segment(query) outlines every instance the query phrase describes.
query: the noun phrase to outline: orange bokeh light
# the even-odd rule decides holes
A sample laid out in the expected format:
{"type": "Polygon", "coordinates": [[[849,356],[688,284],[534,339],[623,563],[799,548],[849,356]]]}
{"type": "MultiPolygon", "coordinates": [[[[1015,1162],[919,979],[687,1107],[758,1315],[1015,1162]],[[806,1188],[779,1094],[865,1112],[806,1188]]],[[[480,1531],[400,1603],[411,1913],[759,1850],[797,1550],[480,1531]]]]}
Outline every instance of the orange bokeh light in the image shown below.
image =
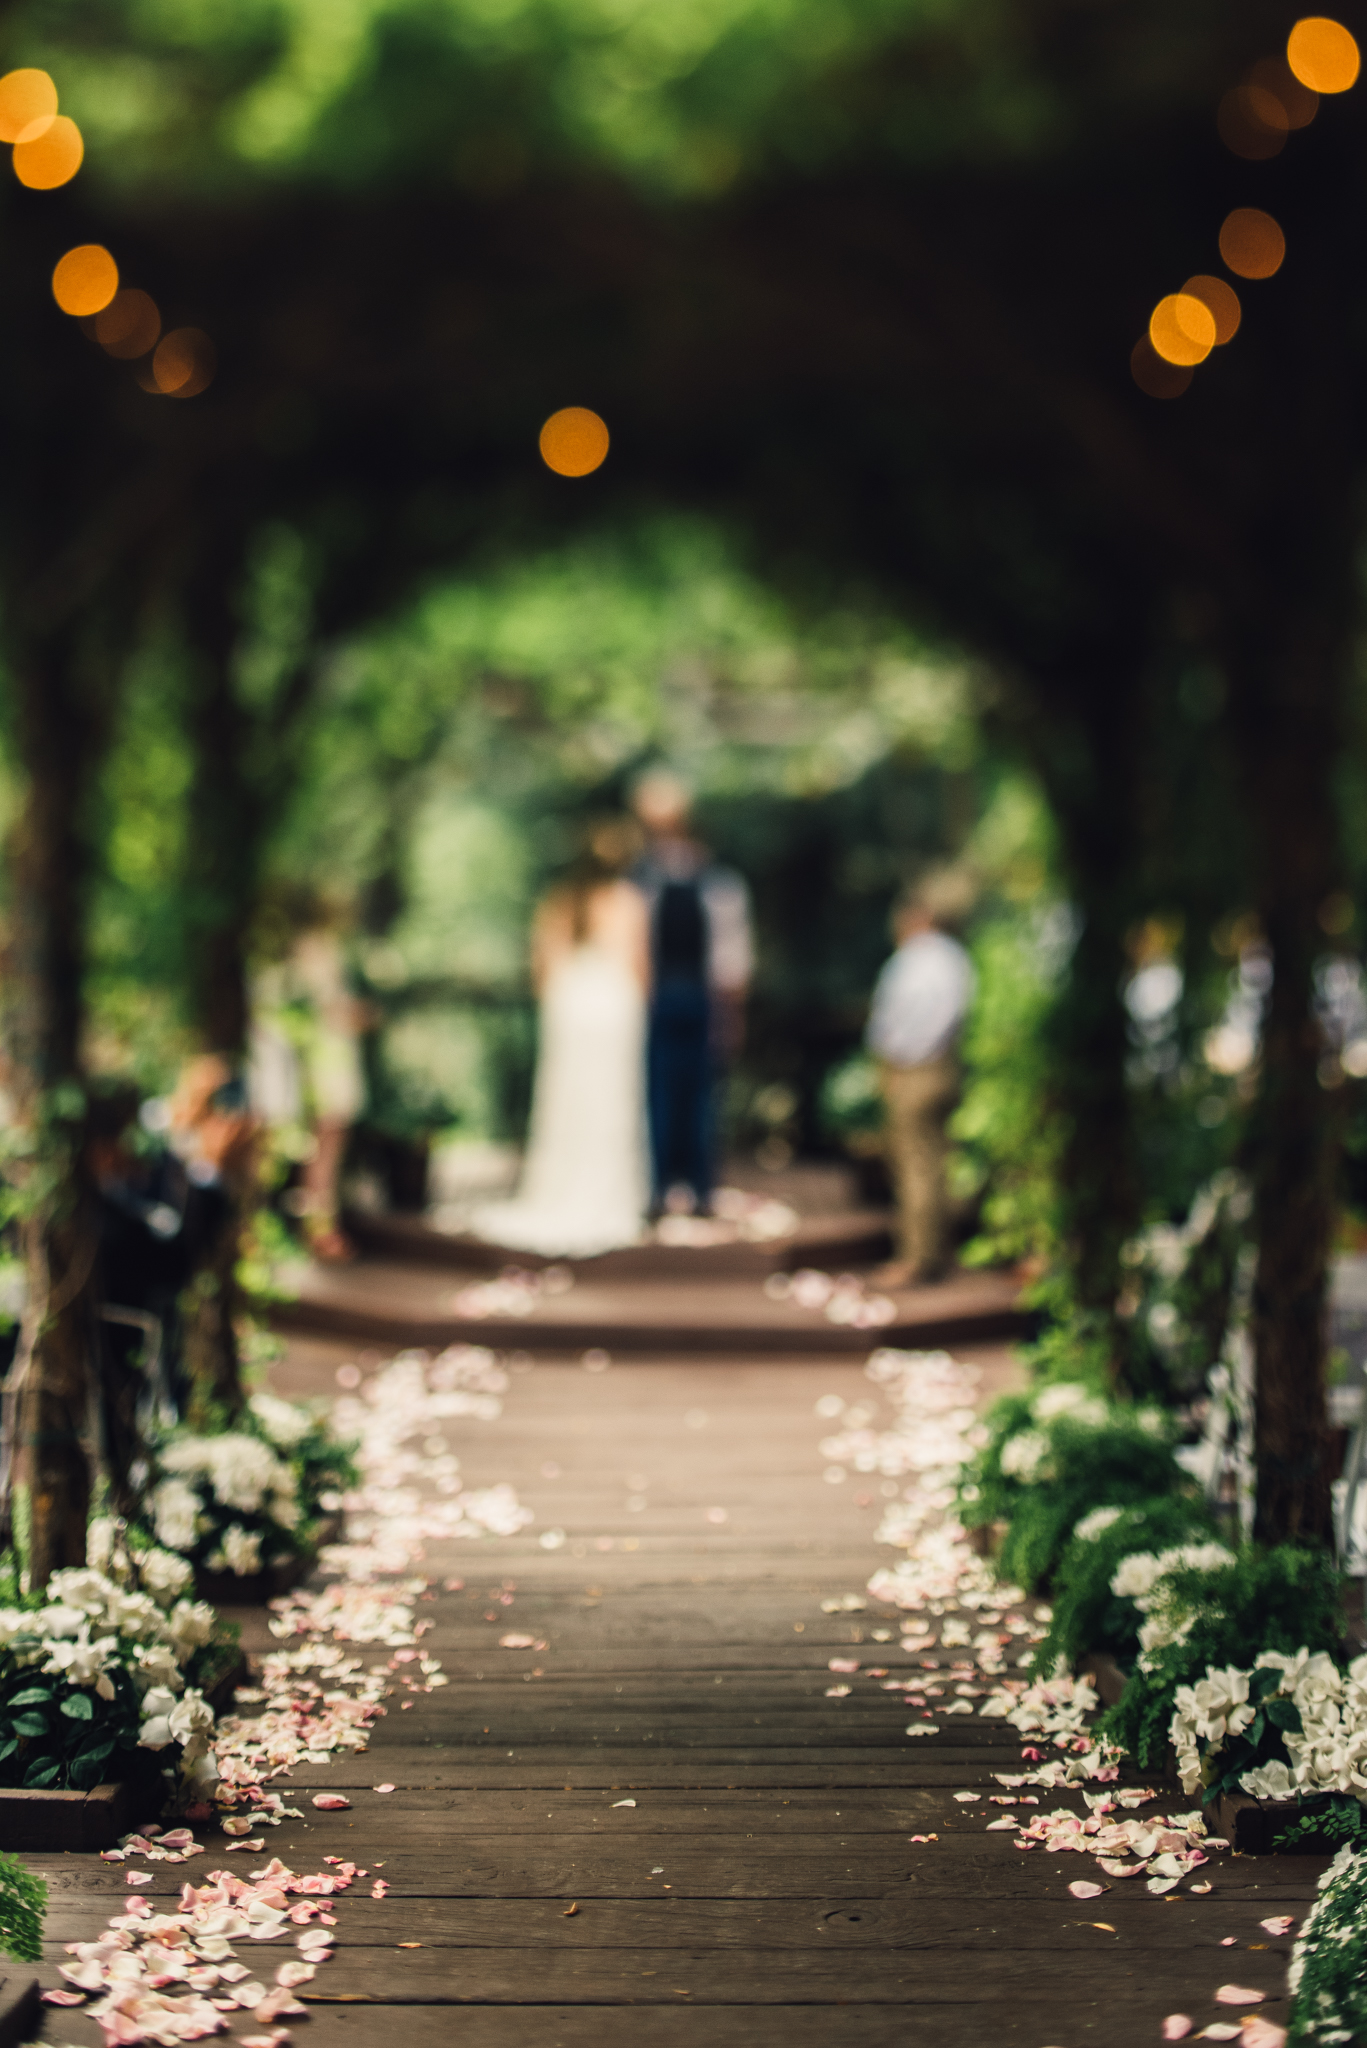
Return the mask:
{"type": "Polygon", "coordinates": [[[112,300],[98,315],[94,323],[95,337],[108,354],[121,359],[133,359],[146,354],[156,343],[161,330],[161,319],[159,310],[149,294],[137,289],[119,290],[112,300]]]}
{"type": "Polygon", "coordinates": [[[208,335],[198,329],[180,328],[168,333],[157,346],[152,363],[152,376],[157,390],[163,395],[185,398],[201,393],[212,379],[216,369],[216,354],[208,335]]]}
{"type": "Polygon", "coordinates": [[[58,115],[28,139],[16,141],[12,159],[15,174],[25,186],[40,190],[55,189],[69,182],[80,168],[84,153],[84,144],[79,128],[69,117],[58,115]]]}
{"type": "Polygon", "coordinates": [[[1146,333],[1136,344],[1131,354],[1131,370],[1135,383],[1150,397],[1167,400],[1181,396],[1192,382],[1193,372],[1190,367],[1176,366],[1160,357],[1155,350],[1149,337],[1146,333]]]}
{"type": "Polygon", "coordinates": [[[1318,94],[1307,87],[1295,77],[1284,57],[1260,59],[1252,68],[1248,76],[1248,83],[1270,94],[1281,103],[1287,125],[1292,131],[1304,128],[1314,120],[1319,104],[1318,94]]]}
{"type": "Polygon", "coordinates": [[[22,134],[41,120],[48,127],[58,110],[57,88],[48,73],[37,69],[18,69],[10,72],[0,79],[0,141],[11,144],[18,142],[22,134]]]}
{"type": "Polygon", "coordinates": [[[52,279],[53,296],[61,310],[74,317],[87,317],[101,313],[115,297],[118,290],[118,268],[109,251],[100,245],[81,245],[67,252],[56,265],[52,279]]]}
{"type": "Polygon", "coordinates": [[[1210,310],[1201,299],[1184,293],[1166,296],[1154,310],[1149,323],[1149,339],[1156,353],[1168,363],[1181,367],[1190,367],[1205,360],[1216,342],[1216,322],[1210,310]]]}
{"type": "Polygon", "coordinates": [[[597,414],[585,408],[569,407],[556,412],[545,422],[539,437],[539,447],[542,458],[549,468],[563,476],[578,477],[590,474],[601,466],[608,452],[610,439],[606,425],[597,414]]]}
{"type": "Polygon", "coordinates": [[[1281,266],[1287,249],[1282,229],[1271,216],[1259,209],[1241,208],[1230,212],[1221,228],[1219,238],[1220,254],[1227,267],[1236,274],[1249,279],[1262,279],[1272,276],[1281,266]]]}
{"type": "Polygon", "coordinates": [[[1235,88],[1221,100],[1217,113],[1217,128],[1222,140],[1233,153],[1248,160],[1267,159],[1279,153],[1285,146],[1290,126],[1286,108],[1278,96],[1263,86],[1249,82],[1235,88]]]}
{"type": "Polygon", "coordinates": [[[1288,64],[1294,75],[1303,85],[1320,94],[1334,94],[1349,90],[1357,80],[1362,65],[1358,46],[1349,29],[1327,17],[1308,17],[1297,22],[1290,33],[1286,50],[1288,64]]]}
{"type": "Polygon", "coordinates": [[[1182,289],[1183,295],[1199,299],[1210,312],[1215,324],[1215,344],[1219,346],[1228,343],[1237,332],[1241,322],[1242,312],[1240,300],[1231,286],[1223,280],[1209,275],[1199,274],[1188,279],[1182,289]]]}

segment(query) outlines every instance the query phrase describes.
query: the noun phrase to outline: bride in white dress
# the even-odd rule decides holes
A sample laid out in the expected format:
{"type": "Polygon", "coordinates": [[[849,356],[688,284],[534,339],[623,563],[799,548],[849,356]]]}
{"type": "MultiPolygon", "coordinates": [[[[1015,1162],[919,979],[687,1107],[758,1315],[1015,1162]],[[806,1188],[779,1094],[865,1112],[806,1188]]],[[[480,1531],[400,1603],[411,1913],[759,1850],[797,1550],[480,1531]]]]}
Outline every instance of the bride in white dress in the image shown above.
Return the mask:
{"type": "Polygon", "coordinates": [[[538,1055],[528,1145],[520,1184],[514,1199],[483,1208],[474,1220],[479,1236],[499,1244],[555,1257],[591,1256],[639,1240],[648,1196],[644,1055],[649,966],[648,908],[643,894],[596,856],[581,877],[549,893],[536,912],[532,937],[533,979],[540,998],[538,1055]]]}

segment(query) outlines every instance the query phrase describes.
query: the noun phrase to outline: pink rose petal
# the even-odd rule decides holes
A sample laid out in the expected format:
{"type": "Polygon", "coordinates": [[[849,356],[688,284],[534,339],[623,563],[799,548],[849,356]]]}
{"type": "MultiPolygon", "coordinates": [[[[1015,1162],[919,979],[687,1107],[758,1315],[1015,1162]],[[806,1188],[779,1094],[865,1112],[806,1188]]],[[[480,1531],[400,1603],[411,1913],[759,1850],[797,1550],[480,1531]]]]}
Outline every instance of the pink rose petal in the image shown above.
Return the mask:
{"type": "Polygon", "coordinates": [[[66,2007],[79,2006],[85,2004],[85,1995],[80,1992],[54,1988],[42,1993],[42,2002],[55,2006],[66,2007]]]}
{"type": "Polygon", "coordinates": [[[385,1794],[392,1793],[397,1787],[391,1783],[383,1783],[375,1786],[373,1789],[377,1794],[385,1794]]]}
{"type": "Polygon", "coordinates": [[[126,1873],[126,1883],[130,1886],[140,1886],[152,1884],[153,1879],[153,1873],[133,1871],[126,1873]]]}
{"type": "Polygon", "coordinates": [[[1243,2027],[1217,2022],[1206,2026],[1196,2038],[1224,2041],[1238,2039],[1243,2031],[1243,2027]]]}
{"type": "Polygon", "coordinates": [[[1172,2013],[1165,2018],[1162,2029],[1162,2038],[1166,2041],[1174,2041],[1184,2039],[1191,2033],[1194,2022],[1189,2016],[1179,2013],[1172,2013]]]}
{"type": "Polygon", "coordinates": [[[501,1647],[508,1649],[522,1649],[534,1647],[535,1639],[531,1634],[509,1633],[500,1637],[499,1642],[501,1647]]]}
{"type": "Polygon", "coordinates": [[[1089,1899],[1101,1896],[1106,1888],[1101,1885],[1087,1881],[1074,1881],[1069,1884],[1068,1889],[1072,1896],[1079,1899],[1089,1899]]]}
{"type": "Polygon", "coordinates": [[[1261,2015],[1253,2015],[1245,2020],[1241,2033],[1241,2048],[1282,2048],[1287,2038],[1287,2030],[1261,2015]]]}
{"type": "Polygon", "coordinates": [[[1228,2005],[1256,2004],[1262,2002],[1267,1994],[1259,1990],[1250,1989],[1233,1984],[1225,1984],[1218,1988],[1214,1994],[1215,2002],[1228,2005]]]}
{"type": "Polygon", "coordinates": [[[1279,1937],[1284,1936],[1290,1932],[1294,1924],[1294,1915],[1284,1915],[1263,1919],[1259,1924],[1261,1929],[1271,1935],[1279,1937]]]}
{"type": "Polygon", "coordinates": [[[323,1792],[314,1795],[312,1801],[313,1807],[325,1810],[342,1810],[350,1807],[351,1802],[340,1794],[323,1792]]]}

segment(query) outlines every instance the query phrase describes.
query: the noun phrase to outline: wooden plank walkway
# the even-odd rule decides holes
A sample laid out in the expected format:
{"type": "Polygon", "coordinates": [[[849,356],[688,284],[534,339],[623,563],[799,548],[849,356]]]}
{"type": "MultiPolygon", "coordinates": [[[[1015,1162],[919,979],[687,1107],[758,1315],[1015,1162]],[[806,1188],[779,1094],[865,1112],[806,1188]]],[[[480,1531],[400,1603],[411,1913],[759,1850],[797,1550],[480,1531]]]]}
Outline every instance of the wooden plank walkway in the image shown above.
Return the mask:
{"type": "MultiPolygon", "coordinates": [[[[423,1571],[466,1581],[423,1609],[450,1685],[381,1720],[365,1756],[296,1772],[294,1787],[345,1791],[355,1805],[269,1830],[266,1849],[302,1871],[337,1853],[384,1872],[391,1894],[338,1901],[338,1954],[305,1989],[314,2048],[440,2048],[812,2048],[829,2043],[1044,2048],[1155,2043],[1166,2012],[1226,2020],[1213,1989],[1230,1980],[1275,1994],[1264,2010],[1278,2017],[1287,1949],[1258,1930],[1261,1917],[1304,1910],[1322,1859],[1212,1858],[1213,1894],[1157,1898],[1130,1884],[1079,1905],[1066,1884],[1097,1873],[1090,1858],[1022,1854],[953,1793],[997,1790],[991,1772],[1018,1765],[1019,1742],[1004,1724],[959,1718],[935,1738],[905,1740],[906,1706],[864,1679],[843,1699],[827,1697],[832,1656],[905,1667],[889,1611],[822,1612],[822,1599],[858,1592],[885,1553],[872,1546],[884,1481],[824,1481],[816,1397],[871,1398],[857,1359],[655,1358],[599,1370],[522,1359],[497,1422],[458,1425],[464,1484],[511,1482],[538,1520],[520,1537],[429,1546],[423,1571]],[[508,1630],[530,1634],[545,1649],[500,1649],[508,1630]],[[541,1549],[537,1531],[563,1528],[563,1548],[541,1549]]],[[[123,1871],[86,1857],[29,1858],[53,1884],[50,1984],[65,1940],[92,1938],[126,1892],[123,1871]]],[[[301,1338],[275,1377],[288,1394],[330,1391],[344,1347],[301,1338]]],[[[99,2032],[80,2012],[51,2012],[45,2039],[92,2048],[99,2032]]],[[[212,1850],[183,1875],[259,1867],[264,1857],[223,1856],[212,1850]]],[[[990,1388],[1013,1372],[1005,1352],[978,1351],[990,1388]]],[[[170,1899],[180,1875],[157,1865],[149,1896],[170,1899]]],[[[268,1641],[260,1614],[243,1616],[251,1644],[268,1641]]],[[[257,1952],[262,1975],[280,1958],[270,1945],[257,1952]]],[[[1082,1801],[1046,1793],[1044,1809],[1082,1801]]]]}

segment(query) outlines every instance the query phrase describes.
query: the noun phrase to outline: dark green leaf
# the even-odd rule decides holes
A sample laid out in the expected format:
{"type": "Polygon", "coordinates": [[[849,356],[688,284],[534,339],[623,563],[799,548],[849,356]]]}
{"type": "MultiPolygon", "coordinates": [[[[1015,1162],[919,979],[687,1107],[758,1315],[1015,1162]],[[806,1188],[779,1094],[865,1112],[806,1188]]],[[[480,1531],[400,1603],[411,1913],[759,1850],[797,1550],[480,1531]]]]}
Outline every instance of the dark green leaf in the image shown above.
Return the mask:
{"type": "Polygon", "coordinates": [[[33,1738],[42,1737],[47,1731],[47,1722],[45,1716],[30,1712],[15,1716],[12,1726],[18,1735],[33,1738]]]}
{"type": "Polygon", "coordinates": [[[18,1747],[18,1739],[13,1736],[0,1742],[0,1762],[16,1751],[18,1747]]]}
{"type": "Polygon", "coordinates": [[[1280,1729],[1300,1732],[1302,1725],[1299,1712],[1292,1700],[1281,1698],[1269,1701],[1265,1710],[1269,1721],[1280,1729]]]}
{"type": "Polygon", "coordinates": [[[61,1767],[59,1762],[41,1756],[30,1765],[23,1780],[25,1788],[39,1788],[50,1784],[58,1775],[61,1767]]]}
{"type": "Polygon", "coordinates": [[[79,1760],[83,1762],[89,1760],[101,1762],[111,1754],[115,1747],[114,1737],[106,1737],[87,1743],[79,1752],[79,1760]]]}
{"type": "Polygon", "coordinates": [[[61,1713],[73,1720],[89,1721],[93,1719],[94,1713],[93,1705],[89,1695],[84,1692],[76,1692],[61,1702],[61,1713]]]}
{"type": "Polygon", "coordinates": [[[7,1704],[10,1709],[38,1704],[51,1704],[53,1695],[50,1689],[41,1687],[31,1687],[13,1696],[7,1704]]]}

